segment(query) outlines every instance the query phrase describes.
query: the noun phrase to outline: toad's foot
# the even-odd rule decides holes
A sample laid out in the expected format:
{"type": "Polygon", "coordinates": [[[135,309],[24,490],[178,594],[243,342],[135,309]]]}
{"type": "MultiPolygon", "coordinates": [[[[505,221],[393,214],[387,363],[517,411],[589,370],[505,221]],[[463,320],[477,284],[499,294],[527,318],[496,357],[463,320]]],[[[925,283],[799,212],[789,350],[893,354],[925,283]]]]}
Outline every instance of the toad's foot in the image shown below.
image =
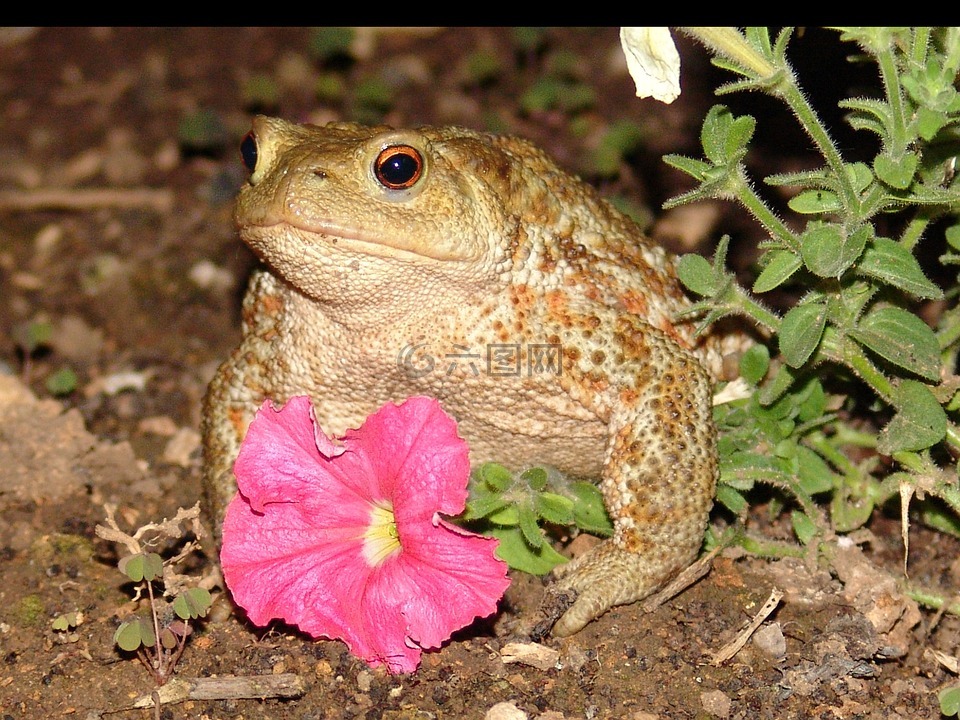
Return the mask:
{"type": "Polygon", "coordinates": [[[610,539],[583,556],[554,570],[557,580],[547,589],[540,608],[541,619],[532,634],[541,637],[549,632],[557,638],[572,635],[613,607],[638,601],[654,592],[663,574],[661,570],[653,573],[648,559],[620,548],[610,539]]]}

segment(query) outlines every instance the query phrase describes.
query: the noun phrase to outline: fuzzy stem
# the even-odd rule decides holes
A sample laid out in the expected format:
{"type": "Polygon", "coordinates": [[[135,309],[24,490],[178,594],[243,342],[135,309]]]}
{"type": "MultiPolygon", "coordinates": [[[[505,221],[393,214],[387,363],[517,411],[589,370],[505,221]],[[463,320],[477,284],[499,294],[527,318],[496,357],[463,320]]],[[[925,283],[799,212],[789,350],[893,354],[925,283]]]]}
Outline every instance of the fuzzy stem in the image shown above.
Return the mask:
{"type": "Polygon", "coordinates": [[[803,558],[807,552],[805,548],[795,544],[764,539],[744,534],[735,543],[748,552],[759,557],[770,557],[774,558],[793,557],[803,558]]]}
{"type": "Polygon", "coordinates": [[[859,199],[844,166],[843,159],[832,139],[813,108],[790,73],[790,82],[783,85],[778,94],[790,108],[797,118],[805,132],[809,135],[832,171],[842,194],[844,208],[859,215],[859,199]]]}
{"type": "Polygon", "coordinates": [[[922,588],[908,585],[904,589],[904,594],[924,606],[936,610],[944,609],[944,612],[960,616],[960,603],[955,597],[951,603],[943,596],[922,588]]]}
{"type": "Polygon", "coordinates": [[[891,108],[892,124],[888,150],[894,158],[900,158],[905,151],[908,142],[906,128],[907,121],[905,114],[902,91],[899,82],[899,75],[893,55],[892,49],[888,48],[875,56],[880,72],[888,102],[891,108]]]}
{"type": "Polygon", "coordinates": [[[786,246],[795,252],[800,252],[799,241],[785,224],[766,204],[757,193],[747,178],[745,169],[742,165],[738,165],[735,182],[731,183],[733,192],[739,201],[770,234],[786,246]]]}
{"type": "Polygon", "coordinates": [[[824,357],[847,366],[860,376],[886,402],[892,404],[892,400],[894,388],[889,380],[867,357],[858,345],[847,339],[838,339],[834,334],[826,333],[821,343],[820,351],[824,357]]]}
{"type": "Polygon", "coordinates": [[[736,300],[733,304],[736,311],[745,315],[753,320],[759,325],[774,333],[778,333],[781,323],[781,319],[774,313],[768,310],[756,301],[742,288],[735,284],[736,300]]]}
{"type": "Polygon", "coordinates": [[[931,33],[931,27],[918,27],[914,29],[914,36],[911,51],[911,60],[919,66],[923,66],[926,64],[927,54],[931,33]]]}
{"type": "Polygon", "coordinates": [[[912,251],[921,238],[931,220],[930,216],[918,215],[911,219],[901,235],[899,242],[905,249],[912,251]]]}
{"type": "Polygon", "coordinates": [[[685,27],[680,29],[699,41],[713,52],[740,65],[745,69],[762,79],[769,79],[777,73],[778,69],[754,49],[737,29],[732,27],[685,27]]]}

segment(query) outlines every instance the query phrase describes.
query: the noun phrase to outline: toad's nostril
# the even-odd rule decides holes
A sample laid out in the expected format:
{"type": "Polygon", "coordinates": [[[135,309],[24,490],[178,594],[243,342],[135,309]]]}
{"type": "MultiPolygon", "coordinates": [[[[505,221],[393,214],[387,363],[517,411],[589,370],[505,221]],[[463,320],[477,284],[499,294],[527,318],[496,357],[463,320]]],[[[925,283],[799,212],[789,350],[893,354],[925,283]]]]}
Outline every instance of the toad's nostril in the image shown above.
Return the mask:
{"type": "Polygon", "coordinates": [[[326,179],[328,175],[327,172],[321,169],[313,169],[313,175],[320,179],[326,179]]]}

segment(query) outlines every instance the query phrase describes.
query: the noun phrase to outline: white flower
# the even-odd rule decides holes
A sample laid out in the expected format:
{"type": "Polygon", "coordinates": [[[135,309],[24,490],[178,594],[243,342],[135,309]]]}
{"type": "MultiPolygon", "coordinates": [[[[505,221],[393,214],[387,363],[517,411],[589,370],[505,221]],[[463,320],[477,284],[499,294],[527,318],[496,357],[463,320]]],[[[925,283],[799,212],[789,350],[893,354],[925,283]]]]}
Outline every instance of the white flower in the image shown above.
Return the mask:
{"type": "Polygon", "coordinates": [[[652,97],[665,103],[670,103],[680,95],[679,75],[680,69],[680,57],[667,27],[621,27],[620,32],[621,44],[626,57],[628,70],[636,84],[636,95],[641,98],[652,97]]]}

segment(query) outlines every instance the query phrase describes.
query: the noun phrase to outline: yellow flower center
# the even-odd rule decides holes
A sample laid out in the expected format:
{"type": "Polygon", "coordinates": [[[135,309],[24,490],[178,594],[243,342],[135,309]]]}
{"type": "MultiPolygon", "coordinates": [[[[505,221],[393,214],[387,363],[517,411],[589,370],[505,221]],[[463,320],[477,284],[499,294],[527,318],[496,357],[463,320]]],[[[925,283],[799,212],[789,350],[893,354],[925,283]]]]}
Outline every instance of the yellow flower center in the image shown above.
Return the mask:
{"type": "Polygon", "coordinates": [[[363,536],[363,545],[362,550],[364,558],[371,567],[375,567],[401,548],[392,504],[387,501],[381,501],[372,505],[370,516],[370,523],[363,536]]]}

